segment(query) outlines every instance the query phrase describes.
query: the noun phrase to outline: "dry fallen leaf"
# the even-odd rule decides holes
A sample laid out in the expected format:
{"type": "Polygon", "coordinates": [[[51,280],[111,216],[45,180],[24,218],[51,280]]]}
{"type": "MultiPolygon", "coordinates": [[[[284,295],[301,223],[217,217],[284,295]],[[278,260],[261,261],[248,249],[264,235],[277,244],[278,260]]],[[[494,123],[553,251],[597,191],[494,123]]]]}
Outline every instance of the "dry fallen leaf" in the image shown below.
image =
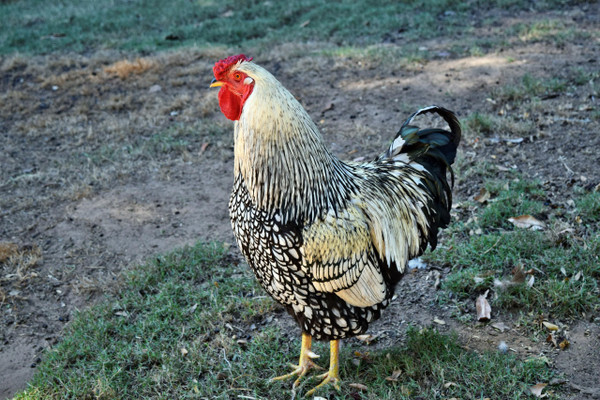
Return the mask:
{"type": "Polygon", "coordinates": [[[490,192],[486,189],[485,188],[481,188],[479,194],[478,193],[475,197],[474,195],[474,200],[482,204],[489,200],[491,196],[490,192]]]}
{"type": "Polygon", "coordinates": [[[205,143],[202,143],[201,147],[198,153],[200,155],[202,155],[206,150],[209,145],[209,143],[207,142],[203,142],[205,143]]]}
{"type": "Polygon", "coordinates": [[[393,371],[392,375],[385,378],[388,382],[389,381],[397,382],[399,377],[402,373],[402,370],[398,369],[393,371]]]}
{"type": "Polygon", "coordinates": [[[355,350],[354,355],[359,358],[363,361],[370,363],[372,362],[372,360],[369,352],[362,353],[358,351],[356,351],[355,350]]]}
{"type": "Polygon", "coordinates": [[[491,326],[501,332],[507,331],[511,328],[504,323],[502,322],[496,322],[491,325],[491,326]]]}
{"type": "Polygon", "coordinates": [[[129,313],[125,311],[117,311],[116,310],[115,315],[123,317],[128,317],[129,315],[129,313]]]}
{"type": "Polygon", "coordinates": [[[543,230],[547,225],[543,222],[530,215],[520,215],[522,216],[512,217],[507,220],[512,223],[515,227],[519,228],[537,230],[543,230]]]}
{"type": "Polygon", "coordinates": [[[439,319],[437,317],[433,319],[433,322],[440,325],[444,325],[447,323],[443,320],[439,319]]]}
{"type": "Polygon", "coordinates": [[[548,330],[552,331],[556,331],[560,328],[558,326],[549,322],[545,321],[542,322],[542,323],[548,330]]]}
{"type": "Polygon", "coordinates": [[[540,355],[542,356],[531,356],[525,359],[525,362],[534,362],[539,363],[540,361],[544,363],[548,366],[551,366],[552,363],[548,357],[544,355],[540,355]]]}
{"type": "Polygon", "coordinates": [[[357,335],[356,337],[357,339],[362,341],[368,344],[374,339],[374,336],[370,334],[364,334],[362,335],[357,335]]]}
{"type": "Polygon", "coordinates": [[[347,386],[363,391],[367,391],[368,389],[368,387],[366,385],[358,383],[351,383],[347,386]]]}
{"type": "Polygon", "coordinates": [[[543,389],[548,385],[545,383],[539,383],[529,388],[531,392],[535,397],[540,398],[547,396],[542,394],[543,389]]]}
{"type": "Polygon", "coordinates": [[[181,348],[180,351],[182,356],[184,357],[189,353],[187,349],[185,348],[181,348]]]}
{"type": "Polygon", "coordinates": [[[530,289],[532,287],[535,281],[535,279],[534,275],[531,275],[528,281],[527,280],[527,285],[530,289]]]}
{"type": "Polygon", "coordinates": [[[567,339],[565,339],[558,344],[560,345],[558,345],[561,350],[564,350],[569,347],[570,343],[567,339]]]}
{"type": "Polygon", "coordinates": [[[522,266],[523,265],[519,265],[514,267],[511,271],[513,275],[512,282],[518,283],[522,283],[525,282],[526,274],[522,266]]]}
{"type": "Polygon", "coordinates": [[[217,374],[216,379],[219,380],[223,380],[227,379],[228,375],[228,373],[224,371],[221,371],[217,374]]]}
{"type": "Polygon", "coordinates": [[[484,293],[484,294],[479,296],[476,301],[477,320],[481,322],[488,322],[491,318],[491,307],[489,303],[486,298],[489,290],[484,293]]]}

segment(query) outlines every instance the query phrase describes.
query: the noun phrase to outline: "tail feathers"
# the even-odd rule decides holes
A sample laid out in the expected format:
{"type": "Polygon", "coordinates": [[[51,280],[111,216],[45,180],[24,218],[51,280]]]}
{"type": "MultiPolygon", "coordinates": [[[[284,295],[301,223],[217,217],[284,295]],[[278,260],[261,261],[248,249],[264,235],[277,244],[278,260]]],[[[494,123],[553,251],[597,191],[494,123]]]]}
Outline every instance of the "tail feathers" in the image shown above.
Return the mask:
{"type": "Polygon", "coordinates": [[[437,153],[441,154],[445,160],[448,166],[454,162],[457,148],[461,138],[461,130],[460,125],[454,113],[442,107],[436,106],[431,106],[421,109],[414,113],[405,121],[396,137],[383,157],[388,158],[393,158],[398,156],[403,153],[412,161],[427,153],[433,155],[437,153]],[[414,119],[418,116],[427,113],[435,113],[441,116],[446,122],[450,128],[450,131],[433,128],[420,130],[417,126],[411,125],[414,119]]]}
{"type": "Polygon", "coordinates": [[[457,149],[461,136],[461,130],[460,125],[454,113],[444,108],[436,106],[431,106],[418,110],[405,121],[393,142],[381,158],[401,160],[410,165],[418,164],[427,170],[432,175],[432,179],[426,179],[424,183],[426,189],[432,194],[432,202],[428,206],[434,213],[432,217],[434,221],[432,225],[428,240],[434,249],[437,242],[437,233],[438,227],[446,227],[450,220],[450,210],[452,203],[452,196],[451,187],[454,183],[454,176],[451,166],[455,160],[457,149]],[[418,116],[427,113],[435,113],[441,116],[449,126],[450,131],[438,128],[420,129],[412,124],[414,119],[418,116]],[[447,171],[451,176],[451,185],[447,179],[447,171]]]}

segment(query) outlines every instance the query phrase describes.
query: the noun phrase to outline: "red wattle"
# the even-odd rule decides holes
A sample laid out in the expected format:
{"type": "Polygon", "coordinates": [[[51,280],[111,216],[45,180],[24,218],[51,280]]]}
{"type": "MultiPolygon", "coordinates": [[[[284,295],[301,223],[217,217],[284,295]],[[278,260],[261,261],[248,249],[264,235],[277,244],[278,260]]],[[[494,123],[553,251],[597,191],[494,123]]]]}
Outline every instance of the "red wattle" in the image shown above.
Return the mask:
{"type": "Polygon", "coordinates": [[[231,120],[238,120],[240,116],[241,112],[241,100],[239,96],[231,92],[225,84],[220,90],[218,95],[219,103],[221,110],[226,117],[231,120]]]}

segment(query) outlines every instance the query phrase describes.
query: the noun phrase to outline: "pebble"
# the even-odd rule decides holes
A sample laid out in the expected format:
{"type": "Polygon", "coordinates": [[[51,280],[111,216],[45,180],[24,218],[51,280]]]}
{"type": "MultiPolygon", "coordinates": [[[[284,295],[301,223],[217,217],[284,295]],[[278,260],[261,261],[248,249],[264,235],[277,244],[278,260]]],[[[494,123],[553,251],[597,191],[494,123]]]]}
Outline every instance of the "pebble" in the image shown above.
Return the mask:
{"type": "Polygon", "coordinates": [[[498,346],[499,351],[502,353],[507,353],[508,349],[508,347],[505,341],[501,341],[499,345],[498,346]]]}

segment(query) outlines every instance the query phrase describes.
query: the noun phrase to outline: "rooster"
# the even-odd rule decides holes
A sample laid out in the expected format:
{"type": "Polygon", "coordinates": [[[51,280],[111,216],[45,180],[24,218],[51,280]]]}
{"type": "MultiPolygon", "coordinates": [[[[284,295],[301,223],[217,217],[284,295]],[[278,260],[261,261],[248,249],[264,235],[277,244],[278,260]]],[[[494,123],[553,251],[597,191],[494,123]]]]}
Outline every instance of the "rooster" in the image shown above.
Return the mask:
{"type": "Polygon", "coordinates": [[[297,377],[293,387],[316,365],[312,360],[318,356],[311,351],[312,339],[330,341],[330,365],[319,384],[308,392],[308,396],[329,383],[339,390],[339,340],[365,333],[370,323],[378,318],[393,296],[394,288],[406,269],[408,261],[422,254],[428,245],[436,247],[438,230],[449,224],[452,193],[447,178],[454,160],[461,135],[460,125],[453,113],[441,107],[431,106],[419,110],[405,122],[389,147],[374,161],[363,163],[341,161],[328,150],[316,125],[293,95],[269,72],[242,54],[219,60],[212,69],[215,77],[209,87],[221,87],[218,96],[220,109],[228,119],[235,121],[234,168],[234,185],[229,205],[232,227],[239,247],[263,288],[293,316],[301,328],[302,338],[299,362],[292,372],[274,379],[297,377]],[[444,119],[450,130],[432,128],[421,130],[412,124],[415,116],[433,112],[444,119]]]}

